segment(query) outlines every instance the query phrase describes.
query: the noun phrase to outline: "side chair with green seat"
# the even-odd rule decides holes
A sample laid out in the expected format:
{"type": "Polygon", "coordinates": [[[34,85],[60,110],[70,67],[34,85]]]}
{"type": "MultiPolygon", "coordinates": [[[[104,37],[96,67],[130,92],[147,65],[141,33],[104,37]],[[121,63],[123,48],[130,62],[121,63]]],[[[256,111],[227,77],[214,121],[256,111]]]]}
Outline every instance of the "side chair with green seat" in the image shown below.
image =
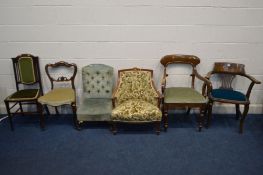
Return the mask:
{"type": "Polygon", "coordinates": [[[198,57],[191,55],[178,55],[167,55],[163,57],[160,61],[164,68],[164,72],[161,86],[163,97],[163,104],[162,108],[164,123],[164,128],[166,132],[168,125],[168,110],[179,108],[184,108],[188,109],[188,114],[191,108],[199,108],[201,114],[197,117],[198,123],[198,130],[201,131],[201,130],[205,116],[205,112],[207,105],[207,100],[205,96],[204,96],[195,89],[195,78],[196,78],[202,81],[207,85],[209,91],[212,84],[207,79],[203,77],[197,72],[196,67],[200,62],[200,60],[198,57]],[[192,69],[191,78],[192,76],[191,87],[173,87],[175,86],[167,87],[167,78],[168,77],[167,68],[173,65],[183,65],[190,65],[192,69]]]}
{"type": "MultiPolygon", "coordinates": [[[[12,119],[15,114],[23,114],[21,115],[33,113],[34,114],[40,114],[40,112],[37,107],[37,100],[43,93],[41,79],[39,63],[39,58],[30,54],[23,54],[11,59],[12,60],[13,66],[16,85],[16,92],[7,97],[4,101],[8,115],[9,120],[10,122],[11,130],[14,130],[13,121],[12,119]],[[36,105],[36,111],[30,112],[24,112],[23,105],[32,105],[30,104],[36,105]],[[19,105],[19,108],[16,110],[12,109],[19,105]],[[10,104],[14,104],[11,107],[10,104]]],[[[49,114],[49,112],[46,106],[45,107],[45,108],[48,114],[49,114]]]]}
{"type": "Polygon", "coordinates": [[[91,64],[82,68],[82,77],[83,89],[82,102],[77,110],[77,118],[79,125],[78,124],[80,130],[80,124],[87,121],[110,121],[110,118],[112,110],[112,94],[114,83],[114,75],[113,68],[107,65],[101,64],[91,64]]]}
{"type": "Polygon", "coordinates": [[[58,113],[57,107],[59,106],[70,105],[72,109],[74,126],[77,127],[76,110],[76,95],[74,82],[77,72],[77,65],[73,63],[69,63],[62,61],[56,63],[52,64],[48,64],[45,66],[45,70],[48,77],[51,83],[51,90],[44,95],[38,98],[39,105],[39,109],[41,112],[41,128],[44,129],[45,127],[45,119],[42,110],[43,109],[42,105],[46,105],[50,106],[55,107],[57,115],[58,113]],[[57,86],[59,87],[54,87],[54,83],[59,84],[59,83],[63,83],[70,84],[70,87],[65,87],[57,86]],[[62,71],[63,73],[57,77],[56,78],[54,72],[52,75],[52,71],[56,72],[56,70],[61,72],[62,71]]]}
{"type": "MultiPolygon", "coordinates": [[[[260,84],[261,82],[257,80],[253,77],[250,75],[246,74],[245,69],[245,65],[236,63],[222,62],[216,62],[212,71],[209,72],[206,77],[208,80],[209,78],[213,85],[213,87],[209,94],[208,95],[209,99],[208,112],[207,122],[207,126],[210,126],[212,111],[213,103],[216,102],[224,103],[235,104],[236,110],[236,119],[240,119],[239,129],[239,133],[243,133],[243,124],[249,110],[249,106],[250,102],[249,98],[254,84],[260,84]],[[250,80],[250,84],[245,94],[241,92],[234,89],[232,85],[234,79],[238,76],[244,77],[249,80],[250,80]],[[244,110],[242,114],[241,115],[240,109],[240,105],[244,105],[244,110]],[[218,82],[220,87],[216,86],[216,82],[217,84],[218,82]]],[[[203,91],[206,91],[206,84],[204,84],[203,87],[203,91]]]]}
{"type": "Polygon", "coordinates": [[[153,70],[147,69],[131,68],[133,69],[124,69],[118,71],[118,84],[114,92],[113,97],[113,103],[114,109],[112,110],[112,114],[111,119],[113,124],[112,129],[113,134],[116,134],[117,130],[116,125],[118,122],[135,123],[137,124],[142,123],[146,123],[148,122],[155,123],[156,129],[156,134],[160,134],[160,125],[162,114],[160,109],[160,94],[156,89],[153,82],[153,70]]]}

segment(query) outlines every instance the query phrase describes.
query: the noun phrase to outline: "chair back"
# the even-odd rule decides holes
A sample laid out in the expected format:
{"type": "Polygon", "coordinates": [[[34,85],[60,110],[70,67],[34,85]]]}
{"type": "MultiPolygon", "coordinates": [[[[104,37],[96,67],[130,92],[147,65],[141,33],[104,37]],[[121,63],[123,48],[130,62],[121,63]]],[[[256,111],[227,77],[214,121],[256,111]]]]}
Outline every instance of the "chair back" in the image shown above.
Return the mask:
{"type": "Polygon", "coordinates": [[[147,69],[131,68],[133,69],[127,69],[119,70],[118,73],[118,85],[116,90],[114,94],[117,99],[117,104],[119,104],[131,99],[139,99],[144,100],[154,105],[158,105],[158,101],[157,99],[159,96],[155,87],[152,79],[153,77],[153,70],[147,69]]]}
{"type": "Polygon", "coordinates": [[[22,54],[14,58],[12,58],[12,60],[14,71],[15,78],[17,90],[19,90],[19,84],[29,85],[40,84],[41,87],[40,69],[39,66],[39,58],[30,54],[22,54]]]}
{"type": "Polygon", "coordinates": [[[101,64],[91,64],[82,68],[83,91],[86,98],[111,98],[112,96],[113,87],[114,83],[114,72],[113,68],[107,65],[101,64]]]}
{"type": "Polygon", "coordinates": [[[51,89],[55,88],[54,87],[54,83],[59,82],[70,82],[73,89],[75,89],[74,81],[76,76],[77,70],[77,65],[73,63],[69,63],[62,61],[51,64],[47,64],[45,67],[46,74],[47,74],[49,79],[51,83],[51,89]],[[51,73],[51,70],[55,71],[54,69],[58,70],[59,69],[63,69],[64,72],[72,70],[74,72],[67,76],[66,75],[65,76],[63,71],[63,75],[59,75],[59,76],[55,78],[51,73]]]}

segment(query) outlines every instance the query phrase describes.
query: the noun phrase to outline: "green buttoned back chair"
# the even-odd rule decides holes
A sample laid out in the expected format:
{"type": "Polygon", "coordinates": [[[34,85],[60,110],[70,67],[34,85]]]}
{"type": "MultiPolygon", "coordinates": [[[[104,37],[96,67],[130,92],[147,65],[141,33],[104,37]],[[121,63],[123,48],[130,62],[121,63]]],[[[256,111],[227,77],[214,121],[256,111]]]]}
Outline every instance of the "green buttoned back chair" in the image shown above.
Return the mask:
{"type": "Polygon", "coordinates": [[[114,107],[111,118],[113,123],[112,131],[114,135],[117,132],[116,127],[117,122],[138,123],[152,122],[156,124],[156,133],[159,134],[160,132],[160,125],[162,114],[159,108],[160,106],[160,96],[159,92],[155,89],[153,81],[153,71],[148,69],[142,69],[135,68],[131,69],[124,69],[118,71],[118,84],[114,92],[113,97],[114,107]]]}
{"type": "Polygon", "coordinates": [[[58,113],[59,115],[57,107],[66,105],[70,105],[72,109],[74,126],[77,127],[76,110],[76,96],[75,87],[74,83],[77,71],[77,65],[73,63],[69,63],[62,61],[56,63],[52,64],[47,64],[45,67],[46,73],[51,83],[51,90],[44,95],[38,98],[39,106],[39,110],[41,111],[41,115],[40,119],[41,127],[43,130],[45,127],[45,120],[44,116],[42,112],[42,105],[46,105],[50,106],[55,107],[57,115],[58,113]],[[58,77],[53,73],[56,71],[60,72],[58,77]],[[63,85],[67,85],[66,87],[64,86],[63,87],[58,85],[64,83],[63,85]],[[55,88],[54,84],[58,84],[55,88]]]}
{"type": "Polygon", "coordinates": [[[163,106],[164,127],[166,131],[168,127],[168,111],[177,108],[188,108],[188,114],[191,108],[199,108],[200,112],[198,119],[198,130],[201,131],[202,125],[204,120],[206,107],[207,105],[207,100],[205,96],[195,90],[195,77],[202,81],[206,84],[210,91],[211,83],[205,78],[198,74],[196,67],[200,62],[200,60],[198,57],[191,55],[166,55],[161,59],[161,63],[164,67],[164,72],[162,82],[163,106]],[[192,72],[190,76],[192,76],[191,87],[187,87],[167,86],[167,77],[169,76],[166,69],[172,65],[176,66],[182,65],[188,65],[192,68],[192,72]]]}
{"type": "MultiPolygon", "coordinates": [[[[222,62],[216,62],[212,71],[211,71],[207,74],[206,78],[211,80],[213,87],[209,94],[208,93],[209,101],[208,110],[207,125],[209,126],[210,125],[213,103],[216,102],[232,104],[235,104],[236,108],[236,119],[239,119],[241,115],[239,128],[239,133],[243,133],[243,124],[248,112],[249,108],[250,100],[249,101],[250,94],[255,83],[256,84],[260,84],[261,82],[257,80],[253,77],[245,73],[245,65],[236,63],[222,62]],[[248,87],[246,94],[244,94],[244,93],[234,89],[232,85],[233,81],[236,77],[244,77],[250,81],[250,85],[248,87]],[[241,114],[240,109],[240,105],[244,105],[244,110],[242,114],[241,114]]],[[[206,88],[206,84],[203,85],[203,89],[205,92],[206,88]]]]}
{"type": "Polygon", "coordinates": [[[82,102],[77,110],[77,118],[79,124],[86,121],[110,121],[110,118],[112,110],[112,94],[114,82],[114,75],[113,68],[107,65],[101,64],[91,64],[82,68],[83,93],[82,98],[83,96],[82,102]]]}
{"type": "MultiPolygon", "coordinates": [[[[35,56],[28,54],[23,54],[11,59],[12,60],[16,85],[16,92],[9,96],[4,100],[10,123],[11,129],[14,130],[12,119],[15,114],[36,113],[40,113],[40,111],[39,110],[31,112],[24,112],[23,107],[23,105],[33,104],[33,105],[37,106],[37,98],[43,94],[39,65],[39,58],[35,56]],[[14,110],[14,109],[18,104],[19,106],[18,110],[14,110]],[[11,107],[10,104],[14,104],[11,107]]],[[[46,107],[47,113],[49,113],[48,109],[46,107]]]]}

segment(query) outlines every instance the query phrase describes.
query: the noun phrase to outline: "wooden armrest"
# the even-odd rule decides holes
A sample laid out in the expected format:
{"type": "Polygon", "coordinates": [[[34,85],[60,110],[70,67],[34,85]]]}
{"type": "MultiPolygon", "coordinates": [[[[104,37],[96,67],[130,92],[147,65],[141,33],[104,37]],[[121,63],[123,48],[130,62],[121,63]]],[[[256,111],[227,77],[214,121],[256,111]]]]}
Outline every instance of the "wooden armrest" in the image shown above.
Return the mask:
{"type": "Polygon", "coordinates": [[[261,84],[261,82],[256,79],[252,76],[247,74],[244,74],[245,78],[246,77],[256,84],[261,84]]]}

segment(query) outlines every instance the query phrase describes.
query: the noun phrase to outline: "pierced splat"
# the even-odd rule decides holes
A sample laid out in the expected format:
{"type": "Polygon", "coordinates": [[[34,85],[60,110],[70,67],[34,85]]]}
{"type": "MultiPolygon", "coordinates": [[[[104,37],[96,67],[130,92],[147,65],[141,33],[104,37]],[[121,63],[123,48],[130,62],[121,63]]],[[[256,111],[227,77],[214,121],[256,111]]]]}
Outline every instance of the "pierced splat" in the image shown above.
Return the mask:
{"type": "Polygon", "coordinates": [[[232,87],[232,83],[236,76],[231,74],[222,74],[218,75],[218,76],[221,82],[221,84],[220,88],[225,89],[232,89],[230,90],[234,89],[232,87]]]}

